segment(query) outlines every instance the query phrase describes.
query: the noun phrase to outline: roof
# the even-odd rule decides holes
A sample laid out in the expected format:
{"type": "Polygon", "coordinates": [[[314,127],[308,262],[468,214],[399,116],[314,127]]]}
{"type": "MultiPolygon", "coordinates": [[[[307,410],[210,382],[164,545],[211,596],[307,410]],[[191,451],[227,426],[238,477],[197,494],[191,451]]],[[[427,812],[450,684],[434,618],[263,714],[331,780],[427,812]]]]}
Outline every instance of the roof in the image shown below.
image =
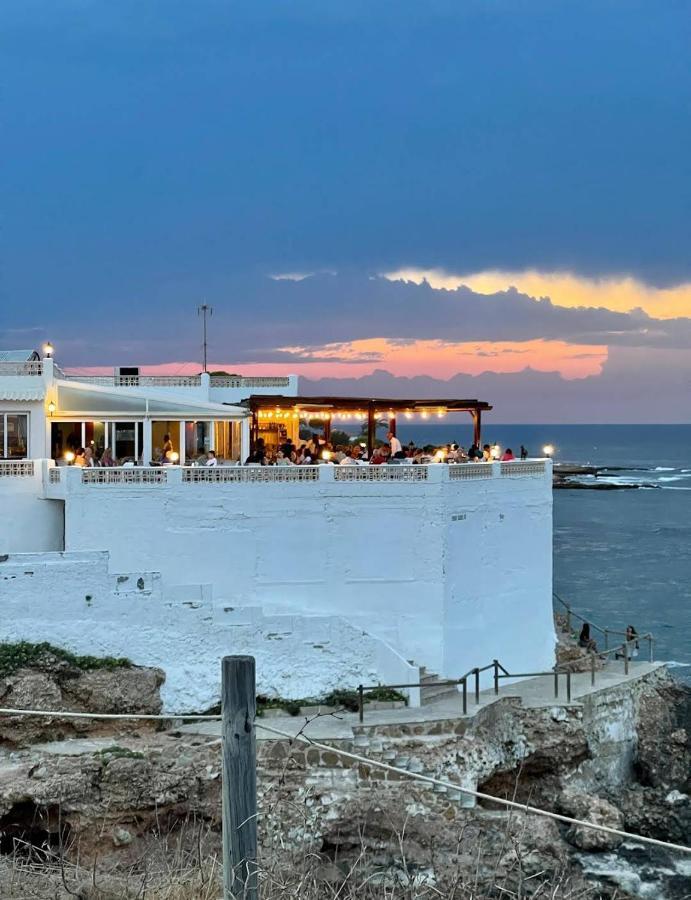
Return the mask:
{"type": "Polygon", "coordinates": [[[39,401],[44,399],[45,393],[44,388],[28,388],[16,385],[16,379],[14,386],[6,386],[0,381],[0,400],[9,401],[39,401]]]}
{"type": "Polygon", "coordinates": [[[25,362],[40,359],[39,354],[34,350],[4,350],[0,349],[0,362],[25,362]]]}
{"type": "Polygon", "coordinates": [[[179,394],[169,391],[127,388],[127,390],[83,383],[73,380],[56,382],[58,390],[58,416],[74,414],[85,415],[124,416],[128,415],[164,417],[168,415],[175,417],[227,419],[246,417],[247,411],[245,407],[198,400],[184,393],[179,394]]]}
{"type": "Polygon", "coordinates": [[[278,408],[282,406],[320,409],[363,410],[370,408],[383,411],[400,411],[431,410],[441,408],[449,412],[456,411],[487,411],[493,409],[489,403],[475,399],[415,399],[325,396],[253,395],[243,402],[251,409],[278,408]]]}

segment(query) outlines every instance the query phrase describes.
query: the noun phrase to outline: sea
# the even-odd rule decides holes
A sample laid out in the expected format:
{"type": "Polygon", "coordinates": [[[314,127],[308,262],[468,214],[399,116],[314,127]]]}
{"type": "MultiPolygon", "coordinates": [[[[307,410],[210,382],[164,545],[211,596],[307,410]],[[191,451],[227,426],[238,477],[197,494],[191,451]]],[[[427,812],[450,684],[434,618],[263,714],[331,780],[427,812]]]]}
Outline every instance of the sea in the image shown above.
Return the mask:
{"type": "MultiPolygon", "coordinates": [[[[655,659],[666,661],[680,679],[691,682],[691,425],[493,425],[490,420],[483,424],[483,442],[496,443],[517,453],[522,443],[532,455],[541,456],[544,445],[553,445],[555,462],[611,467],[597,479],[620,485],[638,484],[638,490],[558,490],[554,492],[554,590],[580,614],[596,625],[622,630],[633,624],[639,634],[652,632],[655,639],[655,659]]],[[[397,434],[404,444],[411,440],[420,445],[456,442],[467,448],[472,440],[471,424],[418,425],[401,422],[397,434]]]]}

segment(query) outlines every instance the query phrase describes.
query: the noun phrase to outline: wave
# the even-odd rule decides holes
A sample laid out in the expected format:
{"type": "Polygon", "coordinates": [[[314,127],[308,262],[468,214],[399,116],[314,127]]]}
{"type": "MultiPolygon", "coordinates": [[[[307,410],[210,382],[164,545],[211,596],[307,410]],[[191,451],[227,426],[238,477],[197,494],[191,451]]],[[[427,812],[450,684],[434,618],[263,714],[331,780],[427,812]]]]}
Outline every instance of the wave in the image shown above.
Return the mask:
{"type": "Polygon", "coordinates": [[[675,467],[667,467],[657,466],[651,471],[657,471],[661,472],[666,471],[675,471],[675,467]]]}
{"type": "Polygon", "coordinates": [[[664,665],[669,668],[687,668],[691,667],[691,663],[687,662],[683,662],[674,660],[670,660],[666,661],[662,661],[664,665]]]}

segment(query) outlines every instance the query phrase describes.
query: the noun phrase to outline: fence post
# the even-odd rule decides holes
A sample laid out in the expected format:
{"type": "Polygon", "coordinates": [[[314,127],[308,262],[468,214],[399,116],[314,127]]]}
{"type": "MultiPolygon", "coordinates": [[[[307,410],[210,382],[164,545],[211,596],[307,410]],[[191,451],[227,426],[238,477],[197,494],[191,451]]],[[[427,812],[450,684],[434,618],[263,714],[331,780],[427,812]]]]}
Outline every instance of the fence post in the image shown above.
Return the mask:
{"type": "Polygon", "coordinates": [[[361,683],[358,687],[358,704],[359,722],[363,724],[364,718],[364,693],[363,686],[361,683]]]}
{"type": "Polygon", "coordinates": [[[559,697],[559,671],[556,667],[554,670],[554,693],[555,699],[559,697]]]}
{"type": "Polygon", "coordinates": [[[595,653],[591,651],[591,685],[594,686],[595,684],[595,675],[596,671],[595,660],[595,653]]]}
{"type": "Polygon", "coordinates": [[[571,610],[569,606],[565,604],[567,612],[566,615],[567,632],[570,633],[571,631],[571,610]]]}
{"type": "Polygon", "coordinates": [[[567,702],[571,702],[571,671],[567,670],[566,676],[567,686],[567,702]]]}
{"type": "Polygon", "coordinates": [[[609,633],[608,629],[604,628],[604,649],[607,650],[609,649],[609,633]]]}
{"type": "Polygon", "coordinates": [[[649,652],[649,663],[653,663],[654,661],[653,640],[652,635],[648,634],[649,652]]]}
{"type": "Polygon", "coordinates": [[[629,675],[629,656],[628,641],[625,641],[623,645],[624,661],[624,669],[625,675],[629,675]]]}
{"type": "Polygon", "coordinates": [[[499,691],[499,664],[497,659],[493,660],[494,672],[494,687],[495,695],[498,695],[499,691]]]}
{"type": "Polygon", "coordinates": [[[256,712],[256,677],[254,656],[227,656],[222,659],[222,760],[223,780],[222,784],[223,860],[224,900],[241,897],[245,900],[258,900],[256,859],[257,852],[256,740],[254,723],[256,712]]]}
{"type": "Polygon", "coordinates": [[[467,677],[462,678],[462,695],[463,715],[467,714],[467,677]]]}
{"type": "Polygon", "coordinates": [[[475,704],[479,706],[480,700],[480,673],[479,668],[476,667],[474,671],[475,679],[475,704]]]}

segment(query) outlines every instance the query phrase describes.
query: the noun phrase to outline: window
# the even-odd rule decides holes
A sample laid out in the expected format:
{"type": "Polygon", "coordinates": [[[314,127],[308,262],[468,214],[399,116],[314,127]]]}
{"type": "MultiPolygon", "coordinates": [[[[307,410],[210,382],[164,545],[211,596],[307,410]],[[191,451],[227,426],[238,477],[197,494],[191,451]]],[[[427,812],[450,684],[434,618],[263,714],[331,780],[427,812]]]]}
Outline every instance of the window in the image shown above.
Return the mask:
{"type": "Polygon", "coordinates": [[[190,463],[200,457],[205,455],[208,450],[213,449],[212,444],[212,435],[213,423],[200,421],[187,421],[185,424],[185,454],[186,462],[190,463]]]}
{"type": "Polygon", "coordinates": [[[215,451],[218,459],[225,462],[236,461],[240,459],[241,437],[241,426],[240,422],[220,421],[215,422],[215,451]]]}
{"type": "Polygon", "coordinates": [[[21,414],[1,413],[0,418],[0,453],[4,459],[21,459],[28,457],[28,414],[21,414]]]}

